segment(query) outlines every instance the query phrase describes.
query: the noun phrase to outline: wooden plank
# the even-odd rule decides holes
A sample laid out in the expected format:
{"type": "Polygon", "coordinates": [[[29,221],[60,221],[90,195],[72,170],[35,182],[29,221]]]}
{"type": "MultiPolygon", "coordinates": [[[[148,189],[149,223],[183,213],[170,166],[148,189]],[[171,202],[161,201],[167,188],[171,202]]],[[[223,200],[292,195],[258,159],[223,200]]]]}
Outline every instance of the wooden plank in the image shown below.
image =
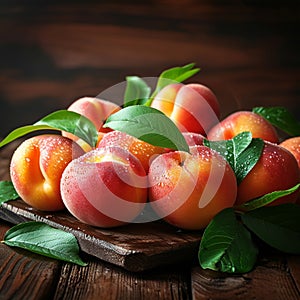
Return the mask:
{"type": "Polygon", "coordinates": [[[179,230],[172,226],[160,221],[141,224],[137,223],[111,229],[103,229],[97,228],[84,224],[76,219],[67,212],[58,212],[51,214],[39,211],[32,208],[27,205],[21,200],[6,202],[0,207],[0,218],[15,224],[29,220],[40,221],[60,229],[73,233],[76,237],[82,251],[106,261],[132,271],[141,271],[159,266],[163,264],[172,264],[190,260],[195,257],[201,237],[200,232],[184,232],[179,230]]]}
{"type": "Polygon", "coordinates": [[[134,273],[128,272],[116,267],[90,259],[88,262],[88,266],[83,268],[75,265],[64,265],[61,276],[54,299],[99,300],[97,299],[113,300],[117,299],[128,300],[137,299],[135,300],[156,299],[191,299],[190,294],[190,277],[188,268],[176,269],[165,268],[141,273],[134,273]]]}
{"type": "Polygon", "coordinates": [[[191,280],[193,298],[201,300],[216,299],[228,300],[235,299],[256,299],[289,300],[300,299],[300,294],[297,286],[287,267],[287,263],[285,257],[281,254],[272,255],[268,254],[264,258],[259,261],[257,266],[252,272],[238,276],[239,275],[232,275],[215,272],[208,270],[204,270],[199,267],[195,267],[192,271],[191,280]]]}
{"type": "MultiPolygon", "coordinates": [[[[60,263],[52,259],[43,257],[21,249],[11,248],[0,242],[0,299],[29,300],[50,299],[53,295],[53,290],[57,283],[60,270],[60,263]]],[[[0,232],[0,240],[2,240],[5,233],[9,228],[9,226],[1,221],[0,232]]]]}
{"type": "Polygon", "coordinates": [[[288,263],[288,269],[297,287],[299,295],[300,295],[300,256],[293,255],[289,255],[287,259],[288,263]]]}

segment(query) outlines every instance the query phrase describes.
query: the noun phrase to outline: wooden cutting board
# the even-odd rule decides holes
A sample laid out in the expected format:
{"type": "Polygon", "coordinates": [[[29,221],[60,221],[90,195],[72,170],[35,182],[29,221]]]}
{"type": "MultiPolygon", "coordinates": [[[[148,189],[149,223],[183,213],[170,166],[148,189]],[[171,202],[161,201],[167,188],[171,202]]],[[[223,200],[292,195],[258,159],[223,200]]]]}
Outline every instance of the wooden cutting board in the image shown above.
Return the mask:
{"type": "Polygon", "coordinates": [[[135,223],[112,229],[100,229],[84,224],[76,219],[66,211],[63,212],[47,213],[36,210],[30,207],[21,200],[5,202],[0,208],[0,218],[14,224],[31,220],[43,222],[51,226],[73,233],[76,237],[82,251],[87,253],[107,262],[120,266],[130,271],[142,271],[164,265],[169,264],[177,264],[194,260],[196,257],[201,237],[201,232],[185,232],[167,224],[162,221],[158,221],[146,223],[135,223]]]}

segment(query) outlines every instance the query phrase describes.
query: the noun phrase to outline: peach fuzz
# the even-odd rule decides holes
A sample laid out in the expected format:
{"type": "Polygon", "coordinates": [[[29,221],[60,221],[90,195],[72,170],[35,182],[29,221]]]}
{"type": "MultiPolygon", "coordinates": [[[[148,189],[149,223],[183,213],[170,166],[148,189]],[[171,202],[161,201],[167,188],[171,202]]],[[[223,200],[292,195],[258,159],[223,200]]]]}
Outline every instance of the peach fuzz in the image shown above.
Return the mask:
{"type": "MultiPolygon", "coordinates": [[[[263,151],[261,157],[253,168],[240,183],[238,187],[237,204],[238,205],[271,192],[280,190],[284,190],[294,187],[299,181],[299,170],[296,159],[294,157],[289,151],[276,144],[270,143],[265,141],[263,151]]],[[[289,195],[280,198],[271,203],[270,205],[276,205],[286,203],[292,203],[296,202],[298,191],[289,195]]]]}
{"type": "Polygon", "coordinates": [[[279,140],[277,132],[274,126],[261,116],[255,113],[248,111],[239,111],[229,115],[220,122],[210,129],[207,136],[208,140],[216,140],[214,141],[231,139],[240,133],[247,131],[252,133],[252,138],[260,138],[267,141],[275,143],[279,143],[279,140]]]}
{"type": "Polygon", "coordinates": [[[90,225],[104,228],[120,226],[133,221],[140,214],[144,207],[147,200],[147,177],[144,169],[139,160],[128,151],[119,147],[107,147],[93,150],[73,161],[69,164],[62,175],[61,184],[61,191],[63,202],[70,213],[79,220],[90,225]]]}
{"type": "Polygon", "coordinates": [[[28,204],[34,208],[46,211],[55,211],[64,209],[64,205],[61,198],[60,191],[60,182],[61,176],[65,168],[73,159],[78,157],[85,152],[74,142],[68,138],[57,135],[40,135],[28,139],[21,143],[14,153],[11,159],[10,170],[10,174],[12,182],[19,196],[28,204]]]}
{"type": "MultiPolygon", "coordinates": [[[[94,124],[96,128],[99,132],[101,138],[101,134],[112,130],[102,127],[106,119],[113,113],[121,109],[120,107],[115,103],[97,98],[89,97],[84,97],[74,101],[68,108],[68,110],[78,113],[86,117],[94,124]]],[[[63,135],[70,138],[78,143],[86,152],[92,149],[89,145],[75,136],[67,132],[63,132],[63,135]]]]}
{"type": "Polygon", "coordinates": [[[232,169],[223,157],[216,152],[205,146],[194,146],[191,154],[186,152],[178,151],[171,152],[158,156],[152,163],[150,167],[148,176],[149,182],[149,198],[154,211],[167,222],[178,228],[190,230],[199,230],[205,228],[214,216],[219,212],[225,208],[232,207],[236,200],[237,188],[237,183],[235,175],[232,169]]]}
{"type": "Polygon", "coordinates": [[[105,134],[102,138],[97,147],[97,148],[101,148],[109,146],[117,146],[127,150],[132,154],[138,158],[142,164],[146,172],[148,172],[150,164],[154,157],[162,153],[166,152],[165,148],[158,147],[145,142],[127,134],[123,132],[117,131],[112,131],[105,134]]]}
{"type": "Polygon", "coordinates": [[[209,129],[219,121],[220,115],[220,105],[214,93],[207,87],[203,85],[195,83],[189,84],[170,84],[165,87],[156,95],[151,104],[151,107],[158,109],[168,116],[177,126],[182,132],[188,131],[203,134],[201,135],[206,135],[209,129]]]}

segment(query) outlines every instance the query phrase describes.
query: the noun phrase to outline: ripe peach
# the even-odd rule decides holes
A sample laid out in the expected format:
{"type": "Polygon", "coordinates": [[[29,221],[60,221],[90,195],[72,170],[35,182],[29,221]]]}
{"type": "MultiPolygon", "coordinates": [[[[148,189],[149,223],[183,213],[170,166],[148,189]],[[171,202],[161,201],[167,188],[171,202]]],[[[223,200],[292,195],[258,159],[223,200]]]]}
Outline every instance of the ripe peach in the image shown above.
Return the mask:
{"type": "Polygon", "coordinates": [[[191,84],[171,84],[166,86],[157,94],[152,103],[151,107],[158,109],[167,115],[178,127],[183,132],[192,132],[199,133],[203,135],[206,135],[209,129],[219,121],[220,115],[220,108],[218,100],[212,91],[207,87],[200,84],[195,83],[191,84]]]}
{"type": "Polygon", "coordinates": [[[251,132],[253,138],[261,138],[264,140],[269,141],[274,143],[278,143],[279,141],[278,135],[274,126],[261,116],[255,113],[248,111],[239,111],[229,115],[219,123],[210,129],[207,136],[209,140],[224,140],[231,139],[235,136],[242,132],[247,131],[251,132]]]}
{"type": "Polygon", "coordinates": [[[138,158],[142,164],[147,173],[149,168],[150,163],[155,156],[160,154],[166,152],[165,148],[157,147],[159,146],[154,146],[150,144],[138,139],[123,132],[117,131],[112,131],[106,134],[102,138],[97,147],[101,148],[109,146],[118,146],[122,148],[127,150],[138,158]]]}
{"type": "MultiPolygon", "coordinates": [[[[103,100],[98,98],[87,97],[83,97],[75,101],[69,106],[68,110],[71,111],[76,112],[88,118],[94,124],[96,128],[100,133],[104,132],[112,131],[108,128],[103,128],[104,121],[113,113],[121,109],[117,104],[112,102],[103,100]]],[[[91,150],[91,147],[86,143],[75,136],[69,133],[63,132],[63,135],[70,138],[75,141],[86,151],[91,150]]]]}
{"type": "Polygon", "coordinates": [[[288,150],[293,154],[297,161],[300,170],[300,136],[296,137],[292,137],[285,140],[280,143],[280,147],[281,146],[288,150]]]}
{"type": "Polygon", "coordinates": [[[64,205],[60,195],[60,181],[62,173],[71,160],[78,157],[85,152],[74,142],[68,138],[57,135],[48,135],[41,135],[30,138],[21,143],[14,153],[11,159],[10,170],[11,179],[14,186],[20,197],[29,205],[37,209],[47,211],[54,211],[64,209],[64,205]]]}
{"type": "Polygon", "coordinates": [[[128,151],[119,147],[107,147],[93,150],[74,160],[69,164],[62,175],[61,184],[61,192],[63,201],[69,212],[82,222],[95,226],[102,227],[113,227],[122,225],[132,221],[143,209],[147,200],[147,179],[146,174],[139,160],[128,151]]]}
{"type": "MultiPolygon", "coordinates": [[[[238,205],[271,192],[281,190],[289,189],[299,183],[299,170],[296,159],[294,157],[289,151],[278,145],[265,141],[263,151],[261,156],[257,163],[241,182],[238,187],[237,204],[238,205]]],[[[294,203],[297,198],[297,192],[280,198],[271,203],[270,205],[276,205],[284,203],[294,203]]]]}
{"type": "Polygon", "coordinates": [[[155,212],[167,222],[179,228],[191,230],[197,230],[205,228],[213,217],[219,212],[225,208],[233,206],[236,199],[237,189],[237,183],[235,175],[232,169],[223,157],[213,150],[205,146],[194,146],[193,155],[186,152],[176,151],[162,154],[153,161],[150,167],[148,176],[149,182],[149,198],[155,212]]]}
{"type": "Polygon", "coordinates": [[[190,147],[199,145],[203,145],[203,141],[205,137],[202,134],[190,132],[183,132],[182,134],[184,137],[187,143],[190,147]]]}

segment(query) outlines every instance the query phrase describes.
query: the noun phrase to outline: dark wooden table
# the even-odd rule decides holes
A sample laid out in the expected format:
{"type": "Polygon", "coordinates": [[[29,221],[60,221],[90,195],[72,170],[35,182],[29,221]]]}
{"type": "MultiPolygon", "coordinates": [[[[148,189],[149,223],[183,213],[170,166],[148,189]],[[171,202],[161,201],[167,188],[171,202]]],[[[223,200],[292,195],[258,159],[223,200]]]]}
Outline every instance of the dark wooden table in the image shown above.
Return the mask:
{"type": "MultiPolygon", "coordinates": [[[[299,84],[300,75],[299,42],[299,1],[251,1],[233,0],[226,2],[211,0],[200,1],[192,0],[179,1],[175,0],[122,1],[98,2],[92,0],[84,1],[17,1],[2,0],[0,6],[0,136],[4,136],[10,131],[19,126],[30,124],[54,110],[66,108],[72,101],[83,96],[95,96],[113,85],[123,81],[127,75],[156,76],[164,69],[194,61],[202,70],[192,81],[202,82],[214,90],[221,103],[223,117],[236,109],[250,109],[254,106],[285,105],[300,119],[299,102],[300,93],[299,84]]],[[[140,272],[133,272],[83,253],[83,259],[89,263],[85,268],[42,257],[23,250],[11,248],[0,243],[0,299],[183,299],[300,299],[300,257],[286,255],[265,247],[253,272],[242,275],[228,275],[201,269],[195,260],[156,268],[140,272]]],[[[0,150],[0,180],[9,180],[8,165],[15,143],[0,150]]],[[[0,241],[13,223],[0,220],[0,241]]]]}

